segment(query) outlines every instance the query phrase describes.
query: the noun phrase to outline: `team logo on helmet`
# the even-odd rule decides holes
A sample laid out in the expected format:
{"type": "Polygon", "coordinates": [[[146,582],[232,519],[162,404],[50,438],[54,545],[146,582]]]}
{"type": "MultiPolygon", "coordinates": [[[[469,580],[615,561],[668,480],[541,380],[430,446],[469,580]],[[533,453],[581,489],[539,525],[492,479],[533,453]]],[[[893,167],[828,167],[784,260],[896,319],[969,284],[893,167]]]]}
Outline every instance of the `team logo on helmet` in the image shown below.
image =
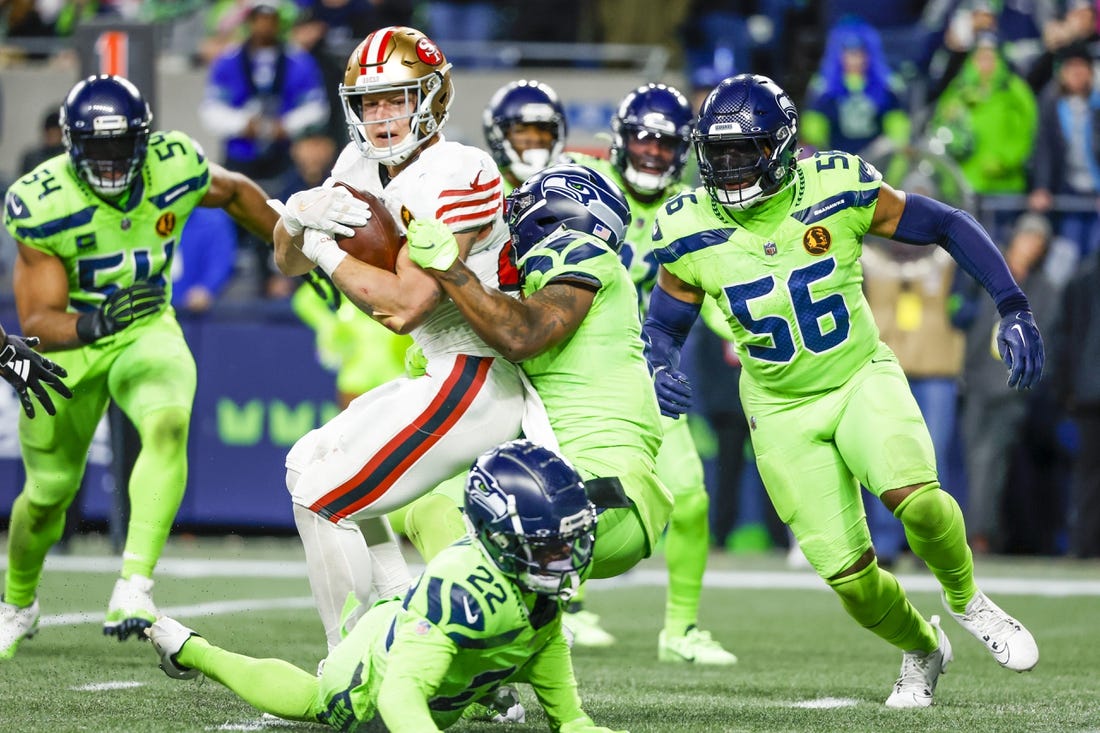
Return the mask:
{"type": "Polygon", "coordinates": [[[826,253],[829,249],[831,245],[831,235],[827,228],[820,226],[813,226],[804,233],[803,240],[803,245],[806,251],[812,255],[818,256],[826,253]]]}
{"type": "Polygon", "coordinates": [[[417,56],[422,62],[431,66],[437,66],[444,62],[444,58],[441,52],[435,44],[428,37],[421,37],[416,43],[416,50],[417,56]]]}
{"type": "Polygon", "coordinates": [[[155,225],[155,230],[157,234],[163,237],[167,237],[174,231],[176,224],[176,215],[170,211],[162,214],[158,219],[155,225]]]}

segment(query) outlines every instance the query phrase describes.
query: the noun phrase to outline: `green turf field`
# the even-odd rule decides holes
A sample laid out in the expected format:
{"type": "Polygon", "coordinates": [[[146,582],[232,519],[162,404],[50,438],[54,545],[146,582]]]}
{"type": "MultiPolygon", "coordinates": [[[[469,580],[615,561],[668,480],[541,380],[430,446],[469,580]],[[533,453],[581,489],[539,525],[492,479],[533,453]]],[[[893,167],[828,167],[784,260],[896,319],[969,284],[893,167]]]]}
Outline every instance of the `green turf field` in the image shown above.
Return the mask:
{"type": "MultiPolygon", "coordinates": [[[[1049,560],[979,561],[978,578],[991,597],[1030,626],[1040,645],[1042,657],[1036,671],[1021,675],[1001,669],[978,643],[948,618],[943,625],[954,645],[956,660],[939,682],[936,707],[921,711],[888,711],[882,705],[900,665],[900,654],[850,622],[824,584],[809,572],[788,570],[780,557],[714,555],[700,623],[741,658],[738,666],[716,669],[658,664],[655,645],[664,609],[660,559],[616,581],[593,583],[588,603],[620,641],[609,650],[574,650],[575,665],[586,709],[600,724],[634,733],[680,731],[866,731],[1000,733],[1021,731],[1100,732],[1100,564],[1049,560]]],[[[118,566],[99,541],[79,542],[75,554],[51,557],[41,591],[43,625],[37,637],[24,643],[15,659],[0,665],[0,732],[325,730],[316,726],[266,719],[217,684],[171,681],[156,667],[155,655],[146,644],[102,637],[100,623],[118,566]]],[[[161,607],[220,645],[256,656],[280,656],[311,671],[325,650],[321,630],[311,603],[297,540],[235,540],[173,541],[158,573],[156,597],[161,607]]],[[[898,574],[924,613],[943,613],[930,575],[912,567],[898,574]]],[[[514,732],[548,729],[529,689],[520,689],[528,709],[528,723],[506,727],[514,732]]],[[[499,731],[502,726],[470,723],[451,730],[499,731]]]]}

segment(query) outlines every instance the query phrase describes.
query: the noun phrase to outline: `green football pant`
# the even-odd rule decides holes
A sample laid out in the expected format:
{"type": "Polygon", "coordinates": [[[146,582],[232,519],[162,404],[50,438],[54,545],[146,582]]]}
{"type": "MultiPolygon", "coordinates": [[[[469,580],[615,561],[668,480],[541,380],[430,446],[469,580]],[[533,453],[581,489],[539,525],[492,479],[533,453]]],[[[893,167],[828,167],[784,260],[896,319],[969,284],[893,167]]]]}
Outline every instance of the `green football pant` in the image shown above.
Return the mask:
{"type": "Polygon", "coordinates": [[[899,585],[885,578],[877,566],[843,578],[835,577],[850,567],[872,546],[858,487],[863,484],[878,497],[891,489],[920,486],[895,512],[904,526],[912,549],[934,572],[953,608],[973,595],[973,568],[962,519],[955,501],[938,487],[932,441],[901,369],[889,348],[881,344],[874,358],[846,383],[831,391],[804,396],[782,395],[763,389],[743,375],[741,393],[762,478],[779,517],[789,524],[809,562],[841,595],[845,607],[859,622],[904,649],[927,648],[934,632],[907,602],[899,585]]]}
{"type": "Polygon", "coordinates": [[[49,355],[69,372],[67,382],[75,394],[71,400],[57,401],[57,415],[31,420],[22,415],[19,426],[21,447],[27,476],[24,488],[13,507],[8,546],[9,565],[4,594],[7,602],[27,606],[34,598],[47,550],[61,537],[66,510],[79,489],[93,435],[111,398],[136,425],[142,444],[128,486],[131,510],[122,571],[123,578],[135,574],[150,576],[162,550],[187,484],[186,443],[196,383],[195,363],[170,310],[118,336],[91,345],[49,355]]]}
{"type": "Polygon", "coordinates": [[[664,628],[673,634],[681,634],[690,626],[696,624],[704,574],[709,550],[708,497],[705,487],[702,462],[694,443],[686,416],[676,419],[661,417],[664,436],[657,458],[657,475],[673,495],[673,506],[668,525],[664,547],[668,577],[664,628]]]}

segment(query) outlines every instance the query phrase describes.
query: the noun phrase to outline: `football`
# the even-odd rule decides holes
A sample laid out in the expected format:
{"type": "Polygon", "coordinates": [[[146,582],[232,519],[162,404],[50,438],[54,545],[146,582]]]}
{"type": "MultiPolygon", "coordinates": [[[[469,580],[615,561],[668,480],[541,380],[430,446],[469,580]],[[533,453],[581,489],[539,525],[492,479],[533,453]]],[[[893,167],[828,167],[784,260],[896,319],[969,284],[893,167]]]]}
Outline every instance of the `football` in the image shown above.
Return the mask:
{"type": "Polygon", "coordinates": [[[346,182],[337,181],[335,185],[345,188],[360,200],[368,204],[372,213],[366,225],[357,228],[351,237],[336,236],[336,242],[343,250],[360,261],[394,273],[397,254],[403,242],[403,238],[393,216],[379,198],[368,192],[361,191],[346,182]]]}

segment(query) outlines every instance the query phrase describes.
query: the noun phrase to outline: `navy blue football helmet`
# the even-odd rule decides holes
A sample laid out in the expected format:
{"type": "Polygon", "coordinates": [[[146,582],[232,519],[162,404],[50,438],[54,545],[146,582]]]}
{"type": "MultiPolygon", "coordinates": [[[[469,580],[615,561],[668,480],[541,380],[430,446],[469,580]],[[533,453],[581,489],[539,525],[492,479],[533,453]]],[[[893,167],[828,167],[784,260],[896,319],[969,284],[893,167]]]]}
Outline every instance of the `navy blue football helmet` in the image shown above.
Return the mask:
{"type": "Polygon", "coordinates": [[[556,92],[547,84],[533,80],[518,80],[509,83],[495,93],[483,114],[483,130],[491,153],[498,167],[510,169],[517,179],[522,181],[561,158],[567,134],[567,124],[564,109],[556,92]],[[553,135],[553,141],[549,149],[531,149],[517,152],[508,137],[509,131],[514,124],[542,125],[553,135]]]}
{"type": "Polygon", "coordinates": [[[560,229],[589,233],[603,241],[616,253],[620,250],[631,218],[630,208],[622,192],[617,185],[604,175],[588,167],[575,164],[559,164],[545,169],[531,177],[512,193],[509,199],[507,218],[516,260],[521,260],[539,242],[560,229]]]}
{"type": "Polygon", "coordinates": [[[597,518],[595,507],[588,499],[580,476],[575,469],[553,451],[526,440],[513,440],[481,455],[471,467],[465,487],[465,512],[474,536],[500,571],[525,589],[565,602],[575,594],[591,563],[597,518]]]}
{"type": "Polygon", "coordinates": [[[621,102],[611,121],[613,138],[610,153],[610,161],[631,187],[642,194],[656,194],[678,180],[689,155],[694,117],[690,103],[682,93],[673,87],[662,84],[650,83],[633,90],[621,102]],[[655,141],[663,153],[632,154],[627,146],[633,139],[643,143],[655,141]]]}
{"type": "Polygon", "coordinates": [[[777,194],[792,180],[797,154],[798,112],[790,96],[770,78],[761,75],[741,74],[723,80],[703,102],[693,135],[702,181],[709,194],[724,206],[741,209],[746,208],[777,194]]]}
{"type": "Polygon", "coordinates": [[[77,173],[97,194],[109,198],[117,197],[127,190],[145,162],[152,119],[150,108],[140,92],[130,81],[120,76],[100,75],[86,78],[72,87],[60,110],[60,122],[64,144],[77,173]]]}

